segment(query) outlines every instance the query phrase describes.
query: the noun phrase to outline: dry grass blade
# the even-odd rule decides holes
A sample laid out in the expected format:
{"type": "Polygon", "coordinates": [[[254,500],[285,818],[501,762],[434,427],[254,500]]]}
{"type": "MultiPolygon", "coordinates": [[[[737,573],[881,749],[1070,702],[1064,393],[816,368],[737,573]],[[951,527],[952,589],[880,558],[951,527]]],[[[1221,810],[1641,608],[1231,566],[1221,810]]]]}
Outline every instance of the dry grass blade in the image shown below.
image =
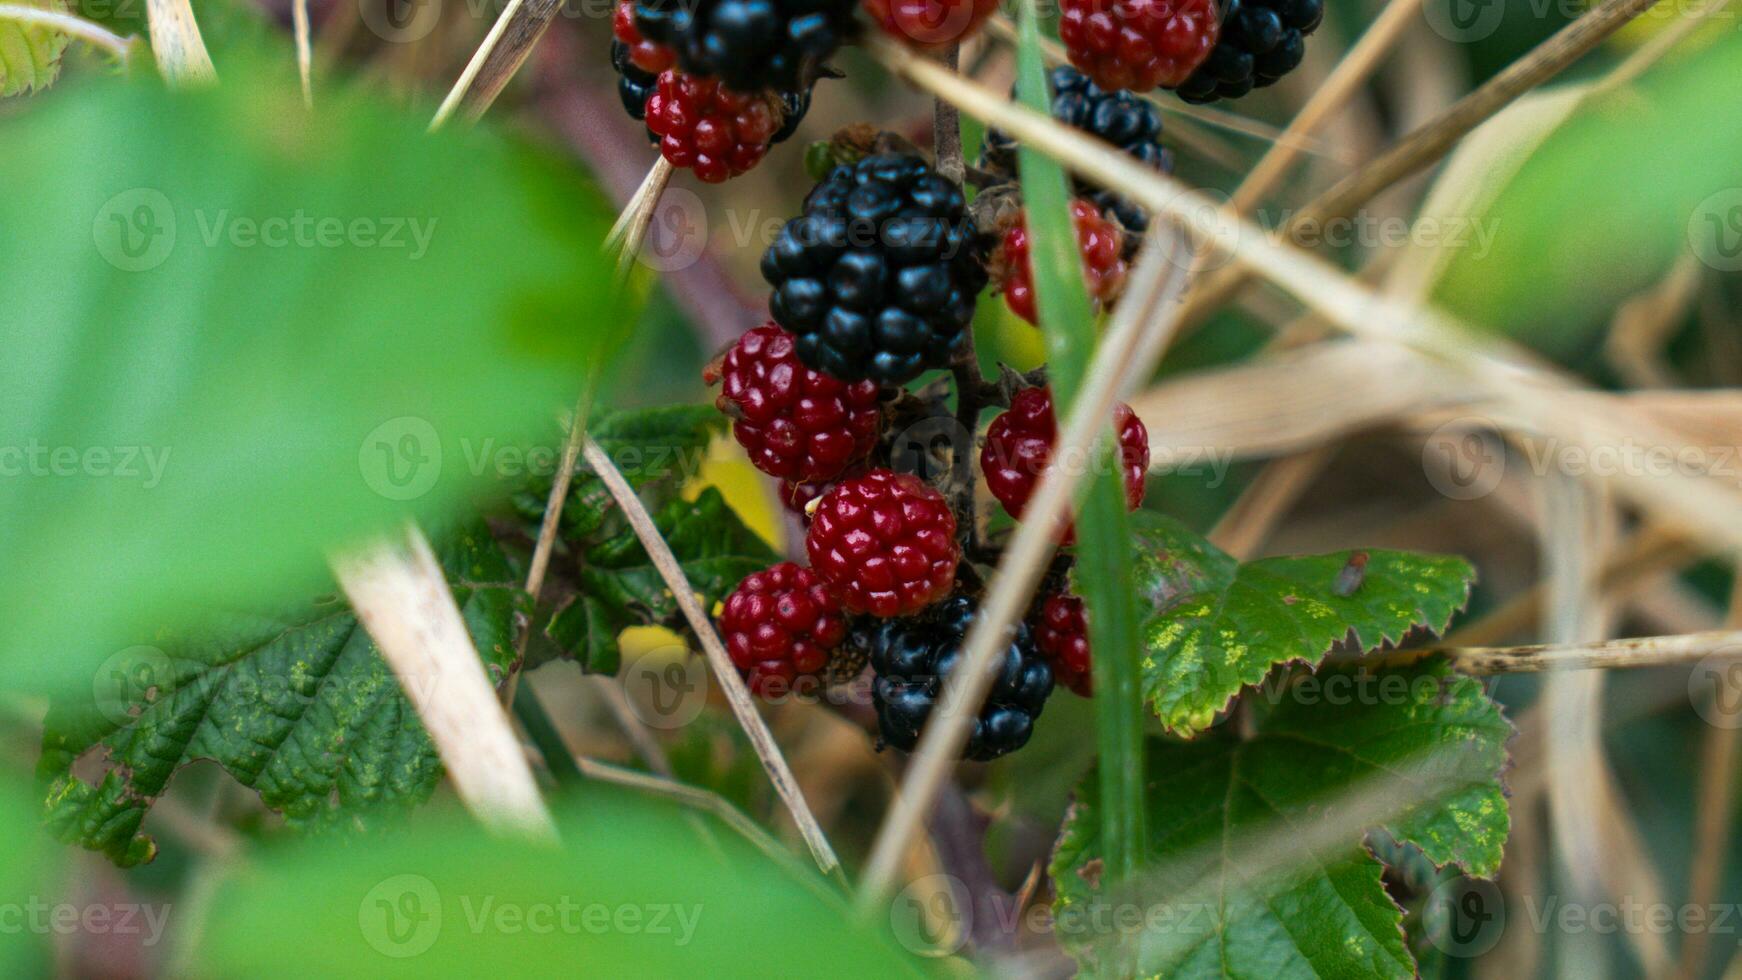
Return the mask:
{"type": "Polygon", "coordinates": [[[608,252],[614,251],[618,258],[617,274],[620,282],[625,278],[640,249],[657,209],[659,200],[674,173],[674,167],[661,155],[654,161],[642,183],[624,207],[606,238],[605,247],[608,252]]]}
{"type": "Polygon", "coordinates": [[[293,32],[302,94],[305,107],[312,108],[312,46],[308,0],[293,0],[292,5],[293,32]]]}
{"type": "Polygon", "coordinates": [[[427,541],[417,527],[409,525],[349,553],[333,557],[332,566],[344,591],[423,722],[462,801],[490,827],[540,839],[555,839],[555,826],[537,790],[533,775],[507,716],[495,696],[451,590],[427,541]]]}
{"type": "Polygon", "coordinates": [[[150,44],[162,77],[173,87],[186,85],[216,83],[217,75],[188,0],[147,0],[147,15],[150,44]]]}
{"type": "MultiPolygon", "coordinates": [[[[1289,236],[1302,227],[1321,227],[1326,220],[1347,215],[1379,194],[1441,159],[1457,142],[1516,99],[1555,76],[1650,7],[1657,0],[1610,0],[1582,16],[1429,122],[1410,133],[1377,158],[1356,171],[1291,215],[1283,230],[1289,236]]],[[[1236,266],[1194,286],[1184,322],[1188,330],[1229,300],[1249,279],[1250,271],[1236,266]]]]}
{"type": "Polygon", "coordinates": [[[1288,509],[1322,472],[1334,454],[1334,450],[1327,445],[1273,461],[1266,466],[1209,532],[1208,539],[1226,552],[1243,560],[1253,557],[1259,546],[1285,515],[1288,509]]]}
{"type": "Polygon", "coordinates": [[[464,103],[469,117],[474,120],[484,113],[524,62],[560,8],[560,0],[510,0],[439,107],[430,125],[431,130],[440,129],[464,103]]]}
{"type": "MultiPolygon", "coordinates": [[[[1738,744],[1742,739],[1742,718],[1738,718],[1738,702],[1742,692],[1730,671],[1714,676],[1721,689],[1715,692],[1711,708],[1725,724],[1711,724],[1703,740],[1692,857],[1688,908],[1712,908],[1718,896],[1730,845],[1730,823],[1735,798],[1738,744]]],[[[1683,938],[1677,973],[1684,980],[1702,976],[1710,944],[1710,930],[1693,930],[1683,938]]],[[[1742,629],[1742,568],[1736,568],[1726,626],[1742,629]]],[[[1742,632],[1738,634],[1733,650],[1742,650],[1742,632]]]]}
{"type": "MultiPolygon", "coordinates": [[[[895,803],[879,830],[858,896],[862,913],[875,909],[891,890],[902,856],[923,825],[968,736],[969,727],[993,681],[990,670],[1007,630],[1023,613],[1057,543],[1057,530],[1089,468],[1048,466],[1025,509],[1025,516],[993,577],[960,657],[924,730],[895,803]]],[[[1097,432],[1105,426],[1117,398],[1149,375],[1172,333],[1187,266],[1173,236],[1152,231],[1076,399],[1065,416],[1054,459],[1089,458],[1097,432]]]]}
{"type": "Polygon", "coordinates": [[[708,615],[699,602],[680,565],[644,505],[604,451],[591,438],[583,438],[582,457],[605,484],[649,556],[702,645],[714,675],[731,708],[821,870],[827,875],[839,874],[839,861],[807,803],[791,770],[738,673],[708,615]]]}
{"type": "MultiPolygon", "coordinates": [[[[1168,176],[1148,169],[1120,154],[1108,153],[1101,143],[918,57],[890,40],[872,39],[871,51],[895,72],[1055,158],[1091,181],[1112,188],[1189,230],[1195,240],[1242,261],[1350,334],[1409,346],[1444,364],[1471,391],[1488,399],[1518,427],[1555,437],[1586,450],[1604,444],[1676,445],[1669,433],[1621,405],[1574,407],[1560,397],[1573,388],[1567,379],[1543,369],[1507,341],[1478,334],[1437,310],[1379,294],[1317,257],[1274,241],[1246,221],[1231,221],[1217,205],[1168,176]]],[[[1742,547],[1742,527],[1733,518],[1742,496],[1736,487],[1706,471],[1659,476],[1626,469],[1607,478],[1618,493],[1663,519],[1686,523],[1729,544],[1742,547]]]]}
{"type": "Polygon", "coordinates": [[[1607,640],[1575,644],[1544,644],[1504,647],[1441,645],[1410,649],[1378,657],[1349,658],[1374,667],[1402,666],[1435,655],[1445,656],[1459,672],[1478,676],[1570,670],[1660,668],[1696,663],[1709,657],[1731,657],[1742,660],[1742,630],[1731,629],[1676,635],[1607,640]]]}
{"type": "Polygon", "coordinates": [[[1387,6],[1296,115],[1274,144],[1244,178],[1231,197],[1229,206],[1236,213],[1249,212],[1271,190],[1298,158],[1309,137],[1356,93],[1376,69],[1420,11],[1421,0],[1390,0],[1387,6]]]}

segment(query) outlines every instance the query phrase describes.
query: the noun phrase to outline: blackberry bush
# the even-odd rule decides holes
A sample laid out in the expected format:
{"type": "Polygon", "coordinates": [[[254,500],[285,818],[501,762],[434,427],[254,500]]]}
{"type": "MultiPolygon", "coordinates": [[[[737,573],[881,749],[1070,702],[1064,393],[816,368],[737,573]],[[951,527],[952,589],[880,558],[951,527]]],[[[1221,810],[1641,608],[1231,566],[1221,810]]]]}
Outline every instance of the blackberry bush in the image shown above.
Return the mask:
{"type": "Polygon", "coordinates": [[[799,357],[807,366],[847,381],[870,379],[889,384],[902,384],[928,369],[947,366],[962,347],[979,292],[986,284],[985,240],[966,212],[963,192],[916,155],[886,153],[866,157],[855,165],[837,167],[806,196],[802,215],[787,222],[762,257],[761,272],[773,289],[770,307],[774,320],[797,336],[799,357]]]}

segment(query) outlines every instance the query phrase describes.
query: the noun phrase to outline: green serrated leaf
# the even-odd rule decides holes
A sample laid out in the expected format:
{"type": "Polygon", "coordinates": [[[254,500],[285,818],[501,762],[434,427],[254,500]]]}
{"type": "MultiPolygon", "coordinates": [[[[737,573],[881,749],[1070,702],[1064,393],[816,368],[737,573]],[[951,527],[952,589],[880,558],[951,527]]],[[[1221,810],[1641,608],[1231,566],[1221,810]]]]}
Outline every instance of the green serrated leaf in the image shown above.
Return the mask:
{"type": "Polygon", "coordinates": [[[1052,860],[1059,934],[1089,974],[1122,937],[1092,925],[1108,903],[1137,902],[1150,925],[1137,941],[1138,968],[1146,977],[1407,978],[1415,972],[1401,927],[1403,914],[1381,884],[1382,865],[1362,844],[1371,829],[1417,846],[1436,864],[1456,863],[1475,875],[1492,876],[1498,868],[1510,821],[1500,776],[1512,728],[1478,683],[1434,662],[1380,674],[1326,671],[1357,685],[1364,676],[1371,696],[1333,699],[1295,695],[1257,713],[1256,732],[1250,740],[1150,741],[1147,773],[1150,871],[1115,895],[1102,882],[1097,775],[1081,788],[1052,860]]]}
{"type": "MultiPolygon", "coordinates": [[[[51,28],[34,24],[27,24],[0,16],[0,99],[38,91],[51,85],[59,75],[62,56],[68,43],[67,35],[51,28]]],[[[68,8],[64,0],[10,0],[27,7],[65,13],[68,8]]]]}
{"type": "MultiPolygon", "coordinates": [[[[213,759],[295,825],[311,829],[346,821],[366,827],[378,813],[411,807],[430,797],[441,775],[440,760],[407,698],[353,612],[338,598],[326,598],[279,615],[235,615],[200,636],[164,640],[122,651],[104,667],[85,698],[56,697],[46,720],[39,776],[47,788],[46,823],[60,840],[105,853],[124,867],[152,860],[156,844],[138,830],[178,769],[195,760],[213,759]],[[108,769],[94,784],[73,773],[77,762],[98,749],[108,769]]],[[[440,554],[469,630],[495,682],[504,678],[512,663],[515,614],[525,608],[518,582],[486,530],[474,528],[443,538],[440,554]]]]}
{"type": "Polygon", "coordinates": [[[1296,660],[1314,666],[1338,643],[1351,639],[1364,651],[1397,641],[1414,628],[1442,631],[1468,598],[1475,570],[1462,558],[1380,550],[1341,552],[1318,556],[1263,559],[1241,564],[1178,522],[1154,512],[1141,511],[1132,520],[1139,595],[1152,611],[1142,624],[1144,692],[1165,727],[1184,735],[1203,730],[1242,688],[1260,683],[1275,665],[1296,660]]]}
{"type": "Polygon", "coordinates": [[[585,595],[577,595],[555,611],[545,629],[545,635],[567,657],[576,661],[584,672],[614,675],[620,666],[619,634],[634,621],[621,609],[585,595]]]}
{"type": "MultiPolygon", "coordinates": [[[[701,595],[705,609],[724,598],[742,578],[779,560],[772,548],[738,519],[716,487],[708,487],[693,501],[674,501],[655,515],[656,524],[678,560],[691,586],[701,595]]],[[[638,612],[641,620],[654,623],[675,623],[681,614],[670,590],[630,530],[590,551],[580,572],[583,590],[598,601],[617,608],[638,612]]]]}

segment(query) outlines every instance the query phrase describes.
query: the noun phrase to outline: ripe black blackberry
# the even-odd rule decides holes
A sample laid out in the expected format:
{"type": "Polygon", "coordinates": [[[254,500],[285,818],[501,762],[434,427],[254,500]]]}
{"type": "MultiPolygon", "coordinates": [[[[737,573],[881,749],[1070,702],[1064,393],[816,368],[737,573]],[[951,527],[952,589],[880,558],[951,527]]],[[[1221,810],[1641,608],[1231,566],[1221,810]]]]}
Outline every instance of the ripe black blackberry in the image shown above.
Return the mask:
{"type": "MultiPolygon", "coordinates": [[[[965,637],[978,611],[971,597],[958,595],[934,606],[912,619],[858,620],[849,629],[845,647],[866,650],[875,676],[872,691],[882,742],[904,751],[912,751],[941,692],[943,680],[957,663],[965,637]]],[[[963,754],[966,759],[989,761],[1024,746],[1032,733],[1033,726],[1054,686],[1053,675],[1026,625],[1018,623],[1003,656],[998,675],[973,728],[963,754]]]]}
{"type": "Polygon", "coordinates": [[[769,308],[774,319],[797,337],[798,356],[807,366],[846,381],[870,379],[889,384],[905,383],[927,369],[947,366],[957,350],[973,316],[976,296],[986,285],[987,240],[967,214],[963,192],[917,156],[893,153],[869,156],[852,166],[838,166],[806,196],[803,214],[787,222],[761,260],[762,275],[774,288],[769,308]]]}
{"type": "MultiPolygon", "coordinates": [[[[1052,92],[1051,114],[1061,122],[1112,143],[1144,165],[1163,172],[1173,171],[1172,154],[1159,143],[1163,123],[1156,105],[1128,91],[1106,92],[1075,68],[1060,65],[1049,74],[1052,92]]],[[[1073,196],[1091,199],[1104,213],[1111,212],[1128,231],[1141,232],[1147,230],[1148,216],[1139,206],[1115,192],[1078,180],[1073,180],[1073,196]]],[[[982,155],[982,168],[1015,176],[1017,169],[1017,141],[1000,131],[991,128],[986,135],[982,155]]]]}
{"type": "Polygon", "coordinates": [[[1311,34],[1323,20],[1324,0],[1226,0],[1220,37],[1210,55],[1175,92],[1186,102],[1199,103],[1243,96],[1254,88],[1269,86],[1299,65],[1304,55],[1304,37],[1311,34]]]}
{"type": "Polygon", "coordinates": [[[718,79],[728,88],[745,94],[765,90],[804,92],[824,71],[824,62],[854,35],[857,0],[634,0],[634,20],[640,32],[650,41],[672,49],[682,70],[718,79]]]}

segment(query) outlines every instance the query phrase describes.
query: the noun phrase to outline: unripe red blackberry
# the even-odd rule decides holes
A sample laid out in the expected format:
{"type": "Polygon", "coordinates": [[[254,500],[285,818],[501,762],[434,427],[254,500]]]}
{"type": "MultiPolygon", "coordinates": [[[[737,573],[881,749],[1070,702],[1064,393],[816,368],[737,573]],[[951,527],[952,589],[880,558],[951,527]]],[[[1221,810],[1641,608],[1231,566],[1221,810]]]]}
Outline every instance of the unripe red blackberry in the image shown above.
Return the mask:
{"type": "Polygon", "coordinates": [[[732,432],[757,468],[780,479],[798,482],[818,482],[832,480],[866,457],[876,445],[880,424],[879,388],[873,381],[847,383],[805,367],[797,358],[793,336],[771,322],[746,332],[723,358],[717,371],[723,387],[716,403],[735,419],[732,432]]]}
{"type": "Polygon", "coordinates": [[[781,126],[783,110],[779,99],[771,94],[743,95],[724,89],[719,82],[669,69],[659,75],[656,89],[646,103],[645,123],[650,131],[658,137],[661,154],[675,167],[690,169],[704,182],[717,183],[747,171],[761,161],[781,126]]]}
{"type": "Polygon", "coordinates": [[[1146,91],[1158,86],[1172,88],[1186,81],[1214,48],[1221,32],[1220,16],[1214,0],[1062,0],[1059,33],[1070,61],[1103,89],[1146,91]]]}
{"type": "Polygon", "coordinates": [[[1034,631],[1038,648],[1048,661],[1057,682],[1082,697],[1092,697],[1092,675],[1088,632],[1083,601],[1069,592],[1059,592],[1046,597],[1034,625],[1034,631]]]}
{"type": "Polygon", "coordinates": [[[756,695],[775,696],[789,693],[798,677],[822,675],[847,632],[847,621],[837,600],[817,573],[789,561],[746,577],[725,601],[719,624],[730,657],[756,695]]]}
{"type": "Polygon", "coordinates": [[[613,38],[624,47],[624,58],[640,72],[656,77],[660,73],[674,66],[675,54],[670,48],[647,40],[635,25],[632,0],[622,0],[613,11],[613,38]]]}
{"type": "MultiPolygon", "coordinates": [[[[875,676],[872,687],[881,741],[903,751],[913,751],[948,676],[960,660],[963,643],[978,611],[970,597],[957,595],[913,618],[856,622],[851,627],[845,648],[866,650],[875,676]]],[[[975,719],[962,755],[974,761],[987,761],[1022,747],[1028,740],[1054,684],[1051,670],[1036,648],[1029,628],[1020,622],[1012,627],[1009,644],[998,663],[998,671],[987,699],[975,719]]]]}
{"type": "Polygon", "coordinates": [[[863,8],[873,22],[887,34],[913,47],[925,50],[942,50],[973,36],[998,8],[998,0],[863,0],[863,8]]]}
{"type": "MultiPolygon", "coordinates": [[[[1017,392],[1009,409],[995,418],[988,430],[980,461],[989,490],[1012,517],[1019,518],[1049,462],[1057,439],[1057,425],[1050,393],[1048,388],[1030,388],[1017,392]]],[[[1149,464],[1148,433],[1142,422],[1124,403],[1115,406],[1113,421],[1118,440],[1119,463],[1129,508],[1135,510],[1141,504],[1145,490],[1144,476],[1149,464]]],[[[1074,527],[1066,530],[1066,544],[1074,540],[1074,527]]]]}
{"type": "MultiPolygon", "coordinates": [[[[1083,198],[1071,202],[1071,214],[1081,256],[1086,288],[1098,310],[1112,305],[1123,285],[1127,271],[1124,236],[1119,226],[1105,218],[1096,204],[1083,198]]],[[[1030,256],[1030,247],[1026,224],[1026,213],[1022,212],[1006,231],[992,262],[994,273],[1001,281],[1002,292],[1011,310],[1030,323],[1037,323],[1030,256]]]]}
{"type": "Polygon", "coordinates": [[[858,478],[842,482],[820,499],[813,513],[805,544],[812,566],[831,585],[847,610],[885,618],[912,615],[944,597],[952,588],[962,549],[956,539],[957,521],[943,495],[914,476],[877,468],[858,478]]]}

